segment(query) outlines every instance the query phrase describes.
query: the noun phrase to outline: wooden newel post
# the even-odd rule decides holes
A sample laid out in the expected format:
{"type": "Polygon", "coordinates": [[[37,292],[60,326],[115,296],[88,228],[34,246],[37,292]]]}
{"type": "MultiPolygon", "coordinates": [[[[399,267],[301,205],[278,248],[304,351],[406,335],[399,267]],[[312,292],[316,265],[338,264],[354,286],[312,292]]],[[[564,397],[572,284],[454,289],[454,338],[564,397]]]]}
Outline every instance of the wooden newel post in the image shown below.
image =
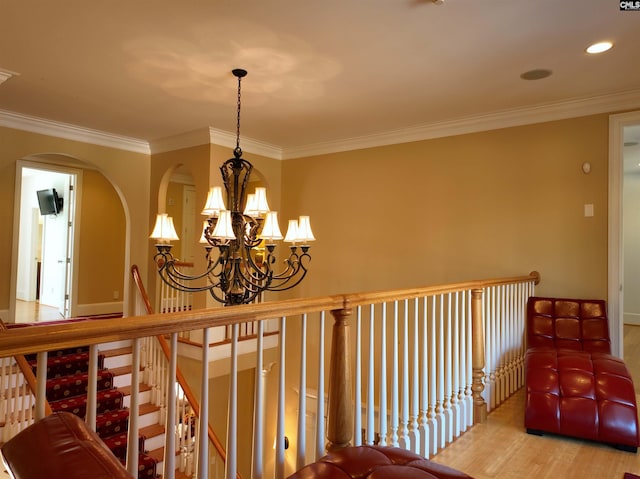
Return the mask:
{"type": "Polygon", "coordinates": [[[353,411],[350,354],[349,328],[348,319],[352,313],[352,309],[331,310],[334,320],[331,349],[329,385],[328,394],[329,399],[327,425],[327,450],[331,451],[340,449],[350,446],[353,433],[353,411]]]}
{"type": "Polygon", "coordinates": [[[485,345],[482,302],[483,289],[473,289],[471,292],[472,312],[472,346],[473,350],[472,361],[472,378],[473,412],[474,424],[483,423],[486,421],[487,411],[487,406],[482,394],[484,389],[485,345]]]}

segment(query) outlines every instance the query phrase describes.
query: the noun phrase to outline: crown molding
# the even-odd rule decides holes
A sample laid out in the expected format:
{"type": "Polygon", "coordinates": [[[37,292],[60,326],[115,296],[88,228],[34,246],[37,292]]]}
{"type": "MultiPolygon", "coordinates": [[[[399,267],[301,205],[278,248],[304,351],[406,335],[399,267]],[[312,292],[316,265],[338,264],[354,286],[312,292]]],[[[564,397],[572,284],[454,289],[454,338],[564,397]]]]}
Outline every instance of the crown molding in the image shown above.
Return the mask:
{"type": "MultiPolygon", "coordinates": [[[[281,147],[249,138],[243,138],[242,147],[245,152],[259,155],[274,159],[283,160],[405,143],[524,125],[565,119],[595,114],[628,110],[640,107],[640,89],[610,94],[555,102],[421,125],[382,133],[296,147],[281,147]]],[[[144,154],[153,154],[207,144],[214,144],[234,149],[237,137],[232,133],[208,127],[148,142],[143,140],[120,136],[71,125],[0,110],[0,126],[144,154]]]]}
{"type": "MultiPolygon", "coordinates": [[[[150,142],[151,154],[161,153],[206,144],[213,144],[234,149],[236,145],[236,135],[226,131],[210,127],[203,128],[164,138],[150,142]]],[[[283,155],[282,148],[262,141],[242,137],[242,148],[243,152],[261,155],[269,158],[281,160],[283,155]]]]}
{"type": "Polygon", "coordinates": [[[554,102],[463,118],[427,124],[376,134],[305,146],[285,148],[283,152],[283,160],[362,149],[438,138],[524,125],[558,120],[635,108],[640,107],[640,89],[612,94],[554,102]]]}
{"type": "Polygon", "coordinates": [[[120,136],[63,123],[43,119],[15,113],[3,110],[0,110],[0,126],[76,141],[138,153],[149,154],[150,150],[148,142],[128,137],[120,136]]]}

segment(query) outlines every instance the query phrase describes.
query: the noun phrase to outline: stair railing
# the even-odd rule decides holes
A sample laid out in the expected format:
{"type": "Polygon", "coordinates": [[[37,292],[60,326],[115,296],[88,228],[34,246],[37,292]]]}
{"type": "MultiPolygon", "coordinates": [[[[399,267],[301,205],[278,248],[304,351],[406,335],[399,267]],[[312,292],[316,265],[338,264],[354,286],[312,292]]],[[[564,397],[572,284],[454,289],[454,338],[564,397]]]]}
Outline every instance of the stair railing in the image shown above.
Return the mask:
{"type": "MultiPolygon", "coordinates": [[[[119,340],[169,335],[169,377],[177,376],[178,333],[200,329],[206,345],[209,329],[228,325],[232,331],[227,364],[210,363],[203,347],[199,404],[215,404],[201,411],[201,418],[208,414],[227,418],[225,478],[235,479],[240,468],[252,464],[247,476],[260,479],[275,471],[275,479],[281,479],[302,465],[323,455],[326,450],[353,444],[380,442],[434,454],[474,423],[482,422],[491,406],[490,387],[485,391],[485,382],[495,370],[494,391],[504,385],[505,397],[517,386],[522,373],[520,347],[522,308],[540,278],[536,273],[525,276],[392,291],[343,295],[174,313],[16,329],[0,332],[0,357],[119,340]],[[255,371],[251,400],[254,418],[252,432],[241,432],[238,417],[248,417],[241,400],[249,395],[241,389],[239,360],[252,361],[255,371]],[[226,401],[220,388],[209,391],[210,367],[227,378],[226,401]],[[257,322],[256,340],[239,342],[239,324],[257,322]],[[278,335],[266,336],[267,319],[278,318],[278,335]],[[505,286],[503,295],[493,303],[491,289],[505,286]],[[494,320],[485,314],[493,308],[501,312],[494,320]],[[333,316],[332,331],[325,330],[325,320],[333,316]],[[484,338],[498,337],[491,346],[484,338]]],[[[209,479],[208,431],[198,430],[196,444],[202,459],[197,461],[195,478],[209,479]]],[[[167,407],[169,411],[177,405],[175,388],[168,388],[167,407]]],[[[170,466],[162,475],[167,479],[176,477],[170,466]]]]}
{"type": "MultiPolygon", "coordinates": [[[[167,380],[167,362],[171,357],[171,349],[165,337],[161,335],[154,337],[145,338],[142,350],[142,360],[146,383],[152,388],[152,401],[160,407],[163,424],[169,430],[171,422],[178,437],[178,449],[180,453],[179,470],[189,475],[193,474],[194,466],[198,459],[197,452],[193,445],[197,436],[195,432],[195,425],[201,416],[200,406],[196,397],[180,369],[176,368],[176,383],[178,389],[176,393],[176,408],[177,412],[175,421],[168,422],[167,408],[165,401],[168,395],[167,390],[171,385],[167,380]],[[186,416],[188,424],[183,423],[186,416]]],[[[132,265],[131,271],[134,282],[146,314],[153,314],[153,309],[136,264],[132,265]]],[[[226,452],[223,445],[210,424],[207,424],[207,436],[215,451],[224,463],[226,459],[226,452]]],[[[190,306],[185,311],[191,310],[190,306]]]]}
{"type": "MultiPolygon", "coordinates": [[[[37,379],[32,369],[24,355],[15,355],[17,356],[0,358],[0,420],[4,425],[1,441],[6,441],[34,422],[35,392],[37,388],[37,379]]],[[[45,397],[43,406],[46,415],[51,414],[51,408],[45,397]]],[[[6,330],[6,324],[0,319],[0,331],[6,330]]]]}

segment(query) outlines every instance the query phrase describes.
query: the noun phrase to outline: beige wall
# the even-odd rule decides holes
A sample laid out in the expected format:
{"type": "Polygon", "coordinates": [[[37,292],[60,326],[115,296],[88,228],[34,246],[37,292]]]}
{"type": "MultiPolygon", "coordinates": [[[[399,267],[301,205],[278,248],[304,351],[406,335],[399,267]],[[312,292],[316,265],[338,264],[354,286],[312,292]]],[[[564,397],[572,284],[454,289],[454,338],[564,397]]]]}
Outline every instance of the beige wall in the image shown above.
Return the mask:
{"type": "Polygon", "coordinates": [[[537,293],[561,296],[607,298],[607,189],[608,115],[599,115],[438,139],[286,161],[283,166],[283,197],[287,215],[310,214],[316,239],[312,249],[311,273],[294,294],[305,296],[427,285],[476,279],[524,274],[537,269],[543,277],[537,293]],[[583,217],[584,203],[594,204],[595,217],[583,217]],[[592,172],[586,176],[580,167],[586,160],[592,164],[592,172]]]}
{"type": "MultiPolygon", "coordinates": [[[[289,217],[310,213],[317,239],[311,250],[313,258],[309,277],[292,294],[303,296],[420,285],[540,271],[543,279],[538,291],[542,294],[607,297],[607,223],[606,219],[608,114],[587,117],[280,162],[255,155],[245,154],[267,182],[272,209],[279,209],[282,228],[289,217]],[[594,203],[595,217],[586,219],[583,215],[583,204],[594,203]],[[592,164],[592,172],[585,176],[580,167],[585,160],[592,164]]],[[[67,154],[98,168],[126,202],[125,219],[131,225],[129,261],[153,273],[153,244],[148,238],[156,212],[162,176],[172,167],[184,163],[196,180],[196,202],[203,205],[209,184],[220,184],[218,166],[231,156],[231,149],[209,145],[149,156],[4,128],[0,130],[0,178],[3,224],[12,225],[16,159],[44,153],[67,154]]],[[[11,249],[12,226],[0,232],[0,246],[6,251],[11,249]]],[[[0,284],[0,309],[7,309],[9,284],[0,284]]],[[[0,258],[0,269],[8,277],[11,258],[5,255],[0,258]]]]}
{"type": "MultiPolygon", "coordinates": [[[[149,155],[140,154],[22,131],[0,127],[0,205],[0,219],[4,227],[0,230],[0,251],[12,251],[16,163],[18,159],[30,158],[40,155],[65,155],[77,165],[89,165],[90,169],[96,169],[109,181],[120,198],[128,228],[128,236],[124,239],[127,246],[123,268],[125,273],[120,284],[128,284],[128,270],[131,263],[140,265],[142,274],[146,276],[148,256],[147,244],[149,215],[149,186],[150,170],[149,155]]],[[[4,254],[0,256],[0,276],[5,279],[0,282],[0,310],[9,310],[10,279],[12,255],[4,254]]],[[[91,251],[85,250],[85,254],[108,261],[109,250],[102,241],[93,245],[91,251]]],[[[78,283],[96,282],[96,270],[83,269],[83,273],[78,283]]],[[[133,291],[128,289],[124,292],[125,298],[133,291]]],[[[90,212],[99,217],[100,209],[90,212]]],[[[86,248],[85,243],[81,240],[82,246],[86,248]]]]}
{"type": "Polygon", "coordinates": [[[126,228],[124,211],[120,200],[113,187],[102,174],[94,170],[84,170],[82,177],[82,215],[80,223],[80,232],[78,272],[79,278],[77,289],[77,303],[85,305],[113,302],[116,290],[118,298],[122,298],[124,281],[126,228]],[[108,245],[107,250],[98,250],[108,245]]]}

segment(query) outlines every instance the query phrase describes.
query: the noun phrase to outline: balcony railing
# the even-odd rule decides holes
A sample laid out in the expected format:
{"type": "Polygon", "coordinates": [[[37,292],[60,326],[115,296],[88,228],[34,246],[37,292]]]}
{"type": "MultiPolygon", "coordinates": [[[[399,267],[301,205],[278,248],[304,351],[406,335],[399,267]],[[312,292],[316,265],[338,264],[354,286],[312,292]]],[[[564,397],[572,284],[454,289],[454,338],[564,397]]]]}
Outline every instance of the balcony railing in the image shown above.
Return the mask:
{"type": "MultiPolygon", "coordinates": [[[[392,291],[340,295],[202,310],[196,310],[0,331],[0,357],[9,358],[36,352],[43,361],[46,351],[118,341],[131,341],[136,352],[147,338],[166,337],[168,345],[166,384],[175,384],[179,360],[183,363],[178,338],[188,331],[198,332],[202,345],[208,345],[212,328],[230,329],[229,354],[225,360],[212,360],[211,348],[202,346],[199,360],[187,362],[185,378],[201,407],[199,420],[208,426],[197,428],[193,477],[273,477],[280,479],[333,448],[374,443],[401,446],[430,457],[443,448],[516,391],[523,383],[524,327],[525,305],[539,279],[537,272],[525,276],[392,291]],[[216,454],[209,451],[209,424],[223,439],[226,455],[225,472],[209,468],[216,454]],[[276,342],[266,342],[265,323],[277,321],[276,342]],[[251,339],[242,339],[240,324],[255,324],[251,339]]],[[[36,386],[35,406],[23,401],[37,419],[45,414],[44,388],[36,386]]],[[[177,388],[169,387],[165,389],[168,418],[177,416],[174,406],[179,403],[177,388]]],[[[0,397],[0,411],[8,418],[20,415],[16,401],[0,397]]],[[[170,450],[178,450],[175,427],[167,427],[165,446],[170,450]]],[[[176,464],[166,460],[161,474],[168,479],[175,477],[176,464]]],[[[17,374],[11,361],[1,369],[17,374]]],[[[3,379],[3,384],[23,383],[14,379],[3,379]]]]}

